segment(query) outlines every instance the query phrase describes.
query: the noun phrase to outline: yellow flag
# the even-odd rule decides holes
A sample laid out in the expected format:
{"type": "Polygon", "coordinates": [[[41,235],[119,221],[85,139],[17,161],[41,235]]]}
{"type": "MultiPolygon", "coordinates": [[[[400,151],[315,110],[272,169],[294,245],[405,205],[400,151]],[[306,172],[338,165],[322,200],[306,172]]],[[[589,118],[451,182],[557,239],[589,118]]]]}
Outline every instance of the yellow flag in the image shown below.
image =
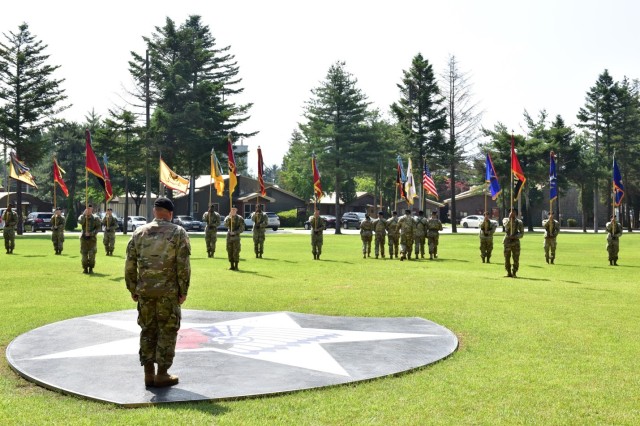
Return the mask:
{"type": "Polygon", "coordinates": [[[167,187],[173,190],[179,191],[183,193],[187,193],[189,184],[188,180],[178,175],[170,169],[164,161],[160,157],[160,181],[167,187]]]}
{"type": "Polygon", "coordinates": [[[224,179],[222,175],[222,170],[221,166],[213,149],[212,148],[211,157],[211,179],[213,180],[217,195],[222,196],[225,188],[224,179]]]}
{"type": "Polygon", "coordinates": [[[35,188],[38,188],[36,184],[35,179],[30,172],[30,169],[23,164],[20,160],[18,160],[14,153],[10,153],[10,177],[25,183],[35,188]]]}

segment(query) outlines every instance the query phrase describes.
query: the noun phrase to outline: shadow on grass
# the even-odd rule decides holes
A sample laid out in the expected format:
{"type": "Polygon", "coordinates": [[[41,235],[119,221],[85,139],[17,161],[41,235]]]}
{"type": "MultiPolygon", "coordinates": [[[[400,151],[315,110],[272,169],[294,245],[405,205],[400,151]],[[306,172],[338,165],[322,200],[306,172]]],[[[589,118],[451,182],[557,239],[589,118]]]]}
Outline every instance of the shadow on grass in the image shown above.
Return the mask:
{"type": "Polygon", "coordinates": [[[239,269],[237,270],[231,271],[234,272],[244,274],[249,274],[254,275],[258,277],[262,277],[271,279],[275,278],[272,276],[261,274],[255,271],[247,270],[243,269],[239,269]]]}
{"type": "Polygon", "coordinates": [[[20,255],[21,257],[28,258],[38,258],[49,257],[46,255],[20,255]]]}
{"type": "Polygon", "coordinates": [[[124,277],[115,277],[117,278],[113,278],[109,279],[109,281],[118,282],[124,282],[124,277]]]}

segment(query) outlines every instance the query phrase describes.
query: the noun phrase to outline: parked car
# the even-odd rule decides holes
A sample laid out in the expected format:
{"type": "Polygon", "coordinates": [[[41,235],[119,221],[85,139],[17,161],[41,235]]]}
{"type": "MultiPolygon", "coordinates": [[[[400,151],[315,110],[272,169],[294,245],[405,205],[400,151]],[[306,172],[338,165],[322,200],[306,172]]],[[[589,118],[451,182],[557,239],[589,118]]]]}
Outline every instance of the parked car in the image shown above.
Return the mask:
{"type": "MultiPolygon", "coordinates": [[[[482,223],[484,220],[484,216],[482,215],[471,215],[464,218],[460,220],[460,225],[465,228],[479,228],[482,223]]],[[[495,220],[491,219],[490,221],[497,226],[498,222],[495,220]]]]}
{"type": "Polygon", "coordinates": [[[142,216],[129,216],[127,222],[127,230],[130,231],[135,231],[135,229],[146,224],[147,222],[146,218],[142,216]]]}
{"type": "Polygon", "coordinates": [[[6,211],[6,207],[2,207],[4,208],[0,208],[0,229],[3,229],[4,227],[4,220],[3,222],[2,217],[5,211],[6,211]]]}
{"type": "Polygon", "coordinates": [[[341,220],[341,224],[344,229],[348,229],[352,227],[359,229],[361,224],[365,219],[365,212],[348,212],[343,214],[341,220]]]}
{"type": "Polygon", "coordinates": [[[244,219],[245,226],[245,230],[252,230],[254,223],[252,219],[251,218],[251,214],[248,214],[244,219]]]}
{"type": "MultiPolygon", "coordinates": [[[[326,228],[335,228],[336,226],[336,217],[332,215],[319,215],[325,220],[326,226],[326,228]]],[[[310,221],[308,219],[304,224],[304,229],[309,230],[311,227],[310,221]]]]}
{"type": "Polygon", "coordinates": [[[54,213],[42,212],[31,212],[27,217],[24,223],[24,228],[25,232],[29,231],[34,232],[39,231],[44,232],[47,230],[51,230],[51,219],[54,213]]]}
{"type": "Polygon", "coordinates": [[[279,217],[276,213],[272,212],[264,212],[267,216],[268,220],[268,227],[270,227],[273,231],[277,231],[280,226],[280,221],[279,217]]]}
{"type": "Polygon", "coordinates": [[[182,215],[178,215],[173,218],[173,223],[181,226],[187,231],[200,231],[204,229],[203,223],[194,219],[190,216],[182,215]]]}

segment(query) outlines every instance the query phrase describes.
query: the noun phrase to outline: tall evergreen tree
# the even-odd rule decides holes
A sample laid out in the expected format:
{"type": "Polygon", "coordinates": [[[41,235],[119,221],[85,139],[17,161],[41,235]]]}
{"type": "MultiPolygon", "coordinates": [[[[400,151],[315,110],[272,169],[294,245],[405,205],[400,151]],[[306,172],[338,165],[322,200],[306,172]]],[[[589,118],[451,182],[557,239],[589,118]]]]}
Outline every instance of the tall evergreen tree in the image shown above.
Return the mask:
{"type": "MultiPolygon", "coordinates": [[[[32,35],[27,24],[23,22],[16,32],[3,33],[4,41],[0,42],[0,100],[4,101],[0,118],[0,126],[10,147],[14,149],[20,159],[32,165],[38,162],[47,150],[42,141],[41,135],[43,130],[52,123],[55,115],[69,107],[60,105],[67,98],[61,86],[63,79],[54,79],[53,74],[60,67],[47,64],[49,56],[43,52],[48,47],[32,35]]],[[[22,194],[22,183],[17,182],[18,233],[22,234],[22,216],[21,212],[22,194]]]]}
{"type": "MultiPolygon", "coordinates": [[[[369,129],[366,124],[369,104],[365,95],[357,86],[357,80],[346,69],[345,62],[337,62],[330,67],[325,79],[318,87],[312,90],[313,98],[307,102],[305,110],[306,123],[299,126],[311,147],[316,153],[324,178],[331,176],[333,179],[323,179],[323,189],[327,192],[334,191],[336,195],[335,208],[338,224],[341,217],[339,200],[350,201],[355,195],[354,174],[367,159],[366,151],[369,146],[369,129]]],[[[336,234],[340,234],[340,227],[336,226],[336,234]]]]}

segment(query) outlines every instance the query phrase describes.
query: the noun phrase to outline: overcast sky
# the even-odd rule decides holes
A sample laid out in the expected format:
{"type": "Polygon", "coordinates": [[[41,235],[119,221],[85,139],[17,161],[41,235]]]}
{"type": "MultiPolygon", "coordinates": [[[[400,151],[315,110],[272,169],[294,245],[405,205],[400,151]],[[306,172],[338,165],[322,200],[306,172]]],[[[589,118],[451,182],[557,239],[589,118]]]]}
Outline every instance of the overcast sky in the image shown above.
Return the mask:
{"type": "Polygon", "coordinates": [[[35,36],[49,46],[50,64],[62,65],[58,77],[66,79],[64,87],[73,107],[63,114],[67,119],[81,122],[91,109],[104,116],[111,107],[122,105],[123,87],[132,84],[126,67],[131,51],[144,52],[143,36],[148,36],[169,17],[180,24],[190,15],[201,15],[220,47],[229,45],[238,62],[245,92],[237,102],[254,102],[249,120],[242,130],[261,132],[245,142],[250,147],[249,168],[255,171],[255,148],[261,144],[266,165],[281,164],[292,131],[297,128],[305,103],[336,60],[344,61],[373,106],[388,114],[390,104],[399,98],[397,84],[413,58],[419,52],[432,63],[437,72],[443,72],[450,54],[455,55],[462,70],[470,73],[475,98],[484,112],[483,125],[490,128],[499,121],[518,132],[522,129],[522,113],[526,109],[533,115],[545,108],[551,117],[561,114],[567,123],[574,124],[577,111],[583,105],[586,92],[606,67],[615,80],[640,77],[640,57],[638,53],[640,2],[619,0],[599,1],[592,0],[482,1],[478,0],[422,1],[359,1],[337,0],[309,1],[200,1],[194,0],[164,1],[113,0],[109,2],[32,0],[3,2],[0,12],[0,33],[16,32],[19,24],[26,22],[35,36]]]}

